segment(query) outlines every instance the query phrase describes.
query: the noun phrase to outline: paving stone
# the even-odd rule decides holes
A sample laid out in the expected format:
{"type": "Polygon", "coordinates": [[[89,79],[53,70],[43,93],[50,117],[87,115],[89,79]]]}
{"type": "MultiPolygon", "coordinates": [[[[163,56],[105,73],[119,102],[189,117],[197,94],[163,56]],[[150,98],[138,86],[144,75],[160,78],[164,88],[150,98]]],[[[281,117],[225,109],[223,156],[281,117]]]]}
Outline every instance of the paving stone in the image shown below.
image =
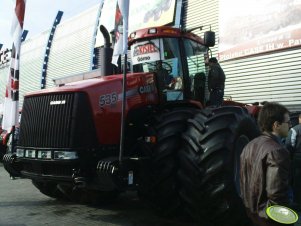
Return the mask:
{"type": "Polygon", "coordinates": [[[194,224],[177,219],[164,219],[159,217],[145,204],[139,201],[135,192],[127,192],[123,194],[112,204],[105,206],[89,206],[59,201],[48,197],[42,194],[32,185],[30,180],[26,179],[21,179],[11,180],[1,163],[0,166],[0,226],[38,226],[42,225],[57,226],[73,226],[77,225],[100,226],[197,226],[194,224]]]}

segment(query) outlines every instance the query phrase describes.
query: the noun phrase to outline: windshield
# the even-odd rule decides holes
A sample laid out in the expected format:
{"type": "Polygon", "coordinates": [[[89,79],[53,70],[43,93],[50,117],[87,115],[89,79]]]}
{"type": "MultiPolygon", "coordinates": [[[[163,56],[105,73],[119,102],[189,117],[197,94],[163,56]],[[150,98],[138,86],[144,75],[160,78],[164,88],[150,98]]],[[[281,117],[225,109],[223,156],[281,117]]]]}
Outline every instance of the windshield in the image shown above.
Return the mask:
{"type": "MultiPolygon", "coordinates": [[[[131,47],[131,59],[133,67],[133,72],[156,72],[156,78],[158,86],[162,86],[164,88],[159,92],[163,92],[166,97],[164,97],[166,101],[183,100],[184,98],[184,86],[186,87],[185,92],[189,92],[189,95],[194,95],[195,90],[195,86],[199,86],[200,77],[205,80],[205,63],[204,56],[207,52],[207,47],[189,39],[169,38],[158,38],[150,40],[135,43],[131,47]],[[185,51],[180,49],[180,42],[183,42],[185,51]],[[182,53],[186,60],[180,58],[182,53]],[[183,70],[183,65],[181,64],[187,65],[185,70],[183,70]]],[[[204,87],[202,92],[205,90],[204,87]]]]}
{"type": "Polygon", "coordinates": [[[165,38],[163,39],[155,39],[148,41],[138,43],[133,45],[131,49],[131,53],[133,68],[134,72],[152,72],[157,70],[161,66],[168,71],[170,75],[174,77],[178,76],[182,76],[182,69],[181,62],[179,59],[180,56],[179,51],[179,47],[178,40],[174,38],[165,38]]]}
{"type": "Polygon", "coordinates": [[[141,42],[134,44],[131,48],[131,55],[133,67],[134,72],[157,72],[157,80],[160,80],[164,87],[162,91],[166,93],[168,101],[173,100],[183,100],[183,75],[182,64],[180,58],[179,44],[179,40],[175,38],[161,38],[157,39],[154,39],[150,41],[141,42]]]}

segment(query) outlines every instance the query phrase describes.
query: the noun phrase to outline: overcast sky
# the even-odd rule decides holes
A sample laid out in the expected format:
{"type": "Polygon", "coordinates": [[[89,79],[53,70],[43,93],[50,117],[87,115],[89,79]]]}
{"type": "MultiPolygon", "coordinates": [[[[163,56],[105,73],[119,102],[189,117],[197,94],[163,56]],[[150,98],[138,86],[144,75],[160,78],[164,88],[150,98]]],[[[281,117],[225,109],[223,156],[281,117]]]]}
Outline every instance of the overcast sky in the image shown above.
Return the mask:
{"type": "MultiPolygon", "coordinates": [[[[49,29],[52,25],[56,16],[58,11],[60,10],[64,12],[61,22],[101,2],[101,0],[26,0],[26,7],[24,25],[23,29],[25,29],[29,31],[27,38],[29,38],[49,29]]],[[[11,34],[10,34],[13,15],[15,7],[12,0],[0,0],[0,43],[3,44],[3,48],[11,48],[12,42],[11,34]]]]}

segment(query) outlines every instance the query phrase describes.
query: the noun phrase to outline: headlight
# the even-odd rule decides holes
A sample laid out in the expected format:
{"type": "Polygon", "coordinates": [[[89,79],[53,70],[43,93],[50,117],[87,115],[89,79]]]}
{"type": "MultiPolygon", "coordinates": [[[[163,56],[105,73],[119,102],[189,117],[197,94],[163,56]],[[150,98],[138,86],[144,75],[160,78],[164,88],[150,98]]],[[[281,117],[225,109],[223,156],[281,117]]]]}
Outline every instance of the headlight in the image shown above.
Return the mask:
{"type": "Polygon", "coordinates": [[[25,153],[25,157],[30,158],[35,158],[36,151],[34,150],[26,150],[25,153]]]}
{"type": "Polygon", "coordinates": [[[38,151],[38,158],[45,159],[51,159],[51,151],[38,151]]]}
{"type": "Polygon", "coordinates": [[[16,149],[16,156],[19,157],[24,157],[24,150],[22,149],[16,149]]]}
{"type": "Polygon", "coordinates": [[[77,152],[67,151],[54,151],[54,159],[78,159],[78,157],[77,152]]]}

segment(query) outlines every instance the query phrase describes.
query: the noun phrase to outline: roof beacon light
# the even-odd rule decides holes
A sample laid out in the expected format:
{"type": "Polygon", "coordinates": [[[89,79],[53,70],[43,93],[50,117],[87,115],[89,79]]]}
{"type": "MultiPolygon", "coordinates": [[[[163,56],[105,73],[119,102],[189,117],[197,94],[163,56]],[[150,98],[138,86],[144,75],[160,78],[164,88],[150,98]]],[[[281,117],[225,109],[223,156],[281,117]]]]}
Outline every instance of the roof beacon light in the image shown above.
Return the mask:
{"type": "Polygon", "coordinates": [[[177,34],[177,31],[176,31],[172,29],[163,29],[162,32],[164,33],[173,34],[177,34]]]}
{"type": "Polygon", "coordinates": [[[156,28],[152,28],[148,30],[148,33],[151,34],[156,34],[157,33],[157,29],[156,28]]]}

